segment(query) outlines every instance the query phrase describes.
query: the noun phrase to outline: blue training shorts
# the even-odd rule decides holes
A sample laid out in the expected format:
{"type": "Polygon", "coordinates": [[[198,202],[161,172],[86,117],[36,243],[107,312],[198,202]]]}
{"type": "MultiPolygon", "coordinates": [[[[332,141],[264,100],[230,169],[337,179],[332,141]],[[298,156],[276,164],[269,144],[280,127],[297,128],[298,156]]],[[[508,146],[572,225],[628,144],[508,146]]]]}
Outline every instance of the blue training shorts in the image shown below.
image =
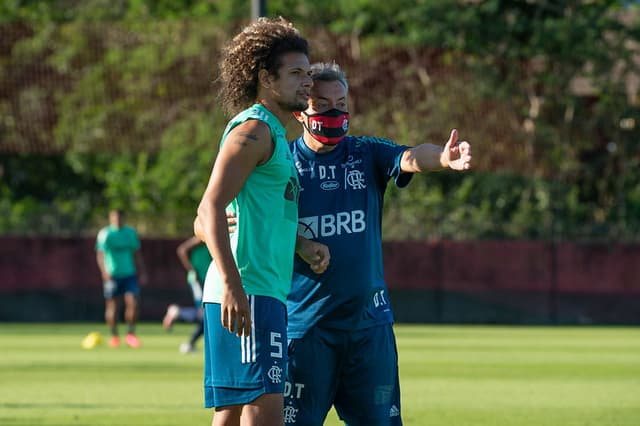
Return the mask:
{"type": "Polygon", "coordinates": [[[139,286],[137,278],[135,275],[119,278],[113,278],[110,280],[103,283],[103,295],[105,299],[110,299],[119,296],[123,295],[126,293],[131,293],[138,297],[139,293],[139,286]]]}
{"type": "Polygon", "coordinates": [[[302,339],[293,339],[289,344],[289,361],[287,381],[284,396],[285,409],[284,413],[285,425],[322,426],[332,405],[334,405],[339,416],[348,426],[393,426],[402,425],[401,415],[397,349],[392,324],[384,324],[361,330],[353,331],[331,330],[314,327],[302,339]]]}
{"type": "Polygon", "coordinates": [[[221,323],[221,305],[216,303],[204,303],[204,339],[205,343],[204,386],[205,407],[209,408],[249,403],[266,393],[284,393],[287,362],[286,306],[277,299],[271,297],[248,295],[251,312],[252,326],[251,335],[239,337],[225,329],[221,323]]]}

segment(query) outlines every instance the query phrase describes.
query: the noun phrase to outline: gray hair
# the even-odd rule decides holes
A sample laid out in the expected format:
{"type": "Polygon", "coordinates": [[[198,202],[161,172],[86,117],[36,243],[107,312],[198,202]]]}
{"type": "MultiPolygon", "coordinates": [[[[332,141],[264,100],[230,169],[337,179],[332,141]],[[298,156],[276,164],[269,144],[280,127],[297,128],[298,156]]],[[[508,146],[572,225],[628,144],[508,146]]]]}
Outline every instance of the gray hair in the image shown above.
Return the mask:
{"type": "Polygon", "coordinates": [[[346,75],[337,63],[332,62],[330,63],[315,63],[311,65],[311,77],[313,81],[324,81],[328,82],[337,81],[341,83],[348,92],[348,83],[346,75]]]}

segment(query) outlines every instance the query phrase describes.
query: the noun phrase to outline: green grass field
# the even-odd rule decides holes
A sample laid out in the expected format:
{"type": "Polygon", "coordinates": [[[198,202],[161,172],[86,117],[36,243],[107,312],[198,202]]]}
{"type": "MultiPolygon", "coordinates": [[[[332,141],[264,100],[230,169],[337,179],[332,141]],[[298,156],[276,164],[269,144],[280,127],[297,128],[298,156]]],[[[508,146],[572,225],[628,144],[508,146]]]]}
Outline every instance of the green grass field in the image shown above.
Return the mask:
{"type": "MultiPolygon", "coordinates": [[[[640,330],[636,328],[472,327],[400,325],[396,327],[400,357],[404,425],[455,426],[473,425],[492,426],[640,426],[640,330]]],[[[89,425],[131,426],[160,425],[210,425],[211,411],[202,408],[202,354],[180,355],[176,348],[192,330],[190,325],[179,324],[171,334],[164,333],[159,324],[142,324],[138,328],[144,346],[135,350],[124,347],[114,350],[104,346],[91,350],[82,350],[79,343],[88,332],[106,329],[102,324],[24,324],[0,323],[0,426],[46,425],[50,426],[89,425]]],[[[333,411],[327,420],[326,425],[341,425],[333,411]]]]}

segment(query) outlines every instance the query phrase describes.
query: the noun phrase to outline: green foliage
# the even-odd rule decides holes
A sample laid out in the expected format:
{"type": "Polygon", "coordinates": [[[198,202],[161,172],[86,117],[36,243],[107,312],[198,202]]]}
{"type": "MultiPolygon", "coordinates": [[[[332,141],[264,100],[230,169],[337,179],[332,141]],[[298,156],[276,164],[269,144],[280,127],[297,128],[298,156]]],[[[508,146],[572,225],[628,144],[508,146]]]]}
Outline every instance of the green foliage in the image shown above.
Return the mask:
{"type": "Polygon", "coordinates": [[[32,235],[37,234],[80,234],[86,231],[88,225],[96,213],[94,203],[99,202],[100,183],[91,174],[81,175],[74,172],[61,155],[50,156],[38,155],[3,155],[0,158],[0,233],[5,234],[11,233],[32,235]]]}
{"type": "MultiPolygon", "coordinates": [[[[288,17],[311,39],[313,60],[337,60],[350,76],[351,132],[387,137],[405,144],[444,143],[452,127],[473,144],[475,172],[459,175],[447,172],[418,176],[406,190],[389,189],[384,228],[386,238],[560,238],[637,240],[640,233],[640,112],[636,80],[639,73],[636,47],[640,38],[637,6],[613,0],[594,2],[415,1],[338,0],[333,2],[268,0],[268,14],[288,17]]],[[[0,3],[0,151],[4,153],[0,187],[0,232],[66,233],[93,230],[102,222],[109,205],[127,208],[130,220],[146,234],[173,236],[190,232],[193,214],[209,174],[225,119],[216,102],[216,65],[221,44],[249,19],[250,2],[199,0],[8,0],[0,3]],[[14,180],[22,168],[43,162],[48,166],[34,171],[28,188],[14,180]],[[48,154],[30,159],[11,152],[48,154]]],[[[295,124],[289,128],[291,138],[300,131],[295,124]]]]}
{"type": "Polygon", "coordinates": [[[4,0],[0,4],[0,23],[21,20],[32,22],[54,22],[59,23],[79,20],[96,22],[111,21],[149,19],[216,18],[221,23],[241,19],[249,15],[249,3],[245,2],[204,0],[4,0]]]}
{"type": "Polygon", "coordinates": [[[502,174],[462,174],[450,172],[414,176],[408,188],[400,190],[393,188],[388,191],[383,222],[387,239],[406,240],[414,239],[419,240],[434,238],[455,239],[480,239],[513,238],[534,239],[553,236],[554,216],[560,212],[553,212],[554,207],[551,202],[553,188],[551,182],[533,181],[517,176],[502,174]]]}
{"type": "Polygon", "coordinates": [[[188,117],[174,124],[163,133],[160,150],[151,157],[144,152],[121,157],[111,167],[110,174],[106,176],[105,195],[109,199],[119,204],[114,207],[121,207],[134,212],[138,217],[137,224],[141,232],[148,234],[175,235],[183,235],[191,233],[197,205],[204,191],[217,149],[217,143],[211,143],[219,137],[211,124],[212,117],[200,112],[195,112],[188,117]]]}

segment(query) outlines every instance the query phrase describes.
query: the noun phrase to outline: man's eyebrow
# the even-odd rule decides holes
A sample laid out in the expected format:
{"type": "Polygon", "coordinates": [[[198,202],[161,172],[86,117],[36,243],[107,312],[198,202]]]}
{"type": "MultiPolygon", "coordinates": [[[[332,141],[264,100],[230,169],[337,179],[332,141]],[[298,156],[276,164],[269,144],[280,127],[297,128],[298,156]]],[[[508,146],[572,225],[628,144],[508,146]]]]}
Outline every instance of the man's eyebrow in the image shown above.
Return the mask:
{"type": "Polygon", "coordinates": [[[289,68],[289,72],[299,71],[304,72],[306,73],[310,71],[310,70],[304,68],[299,66],[296,66],[289,68]]]}
{"type": "MultiPolygon", "coordinates": [[[[326,97],[320,96],[315,96],[315,99],[319,100],[330,101],[330,99],[326,97]]],[[[346,96],[344,96],[339,98],[338,97],[337,101],[346,101],[346,96]]]]}

